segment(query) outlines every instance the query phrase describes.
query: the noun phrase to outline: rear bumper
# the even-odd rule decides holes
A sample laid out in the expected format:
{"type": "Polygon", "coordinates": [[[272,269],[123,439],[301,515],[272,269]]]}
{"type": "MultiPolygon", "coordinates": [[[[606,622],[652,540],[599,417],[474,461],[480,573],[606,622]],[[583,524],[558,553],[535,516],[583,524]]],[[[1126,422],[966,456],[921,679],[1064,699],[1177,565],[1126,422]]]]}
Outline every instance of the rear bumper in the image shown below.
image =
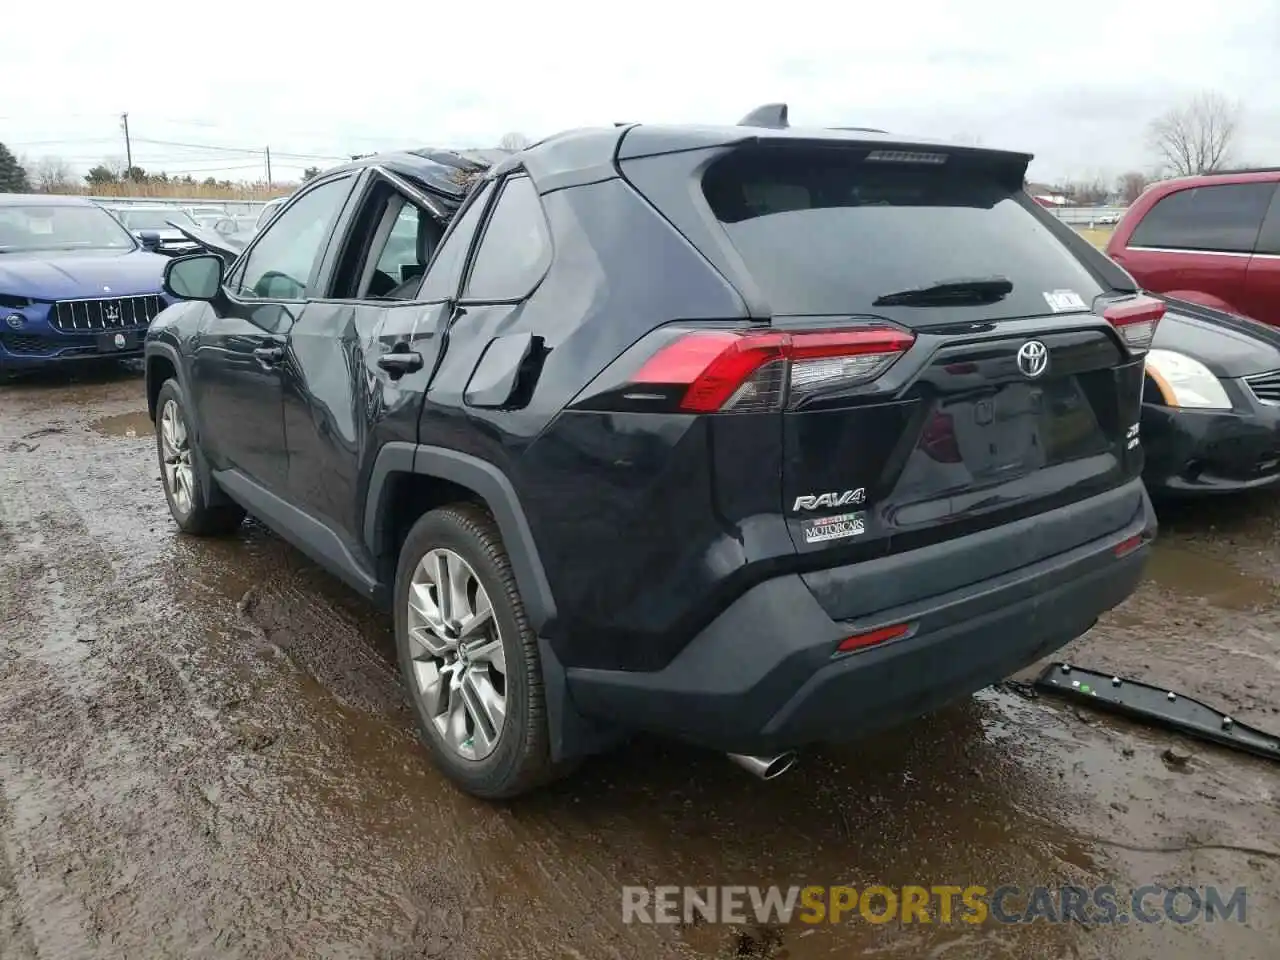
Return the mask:
{"type": "MultiPolygon", "coordinates": [[[[639,672],[570,668],[565,681],[577,710],[628,728],[647,730],[733,753],[769,753],[813,743],[850,740],[912,718],[985,687],[1046,655],[1088,630],[1101,614],[1123,601],[1138,585],[1157,524],[1145,493],[1138,513],[1123,528],[1040,562],[921,601],[885,609],[853,621],[832,621],[799,575],[787,575],[758,585],[738,599],[661,671],[639,672]],[[908,636],[852,654],[833,653],[842,638],[883,626],[910,623],[908,636]],[[1117,558],[1118,543],[1142,534],[1143,546],[1117,558]]],[[[844,588],[859,591],[858,578],[853,574],[844,588]]]]}

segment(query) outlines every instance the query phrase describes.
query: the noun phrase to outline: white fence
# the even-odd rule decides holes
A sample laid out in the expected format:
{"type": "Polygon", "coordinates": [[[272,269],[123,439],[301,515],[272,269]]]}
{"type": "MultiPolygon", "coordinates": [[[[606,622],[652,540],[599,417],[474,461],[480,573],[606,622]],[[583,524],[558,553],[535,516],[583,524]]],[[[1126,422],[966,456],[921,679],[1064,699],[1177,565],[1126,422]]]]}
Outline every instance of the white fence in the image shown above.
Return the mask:
{"type": "Polygon", "coordinates": [[[90,196],[86,199],[108,206],[125,206],[140,205],[173,207],[177,208],[194,206],[220,208],[230,215],[257,215],[267,201],[207,199],[195,198],[190,199],[166,197],[114,197],[90,196]]]}
{"type": "Polygon", "coordinates": [[[1053,207],[1045,208],[1065,223],[1079,226],[1091,223],[1099,223],[1109,217],[1111,223],[1115,223],[1127,208],[1119,206],[1101,206],[1099,207],[1053,207]]]}

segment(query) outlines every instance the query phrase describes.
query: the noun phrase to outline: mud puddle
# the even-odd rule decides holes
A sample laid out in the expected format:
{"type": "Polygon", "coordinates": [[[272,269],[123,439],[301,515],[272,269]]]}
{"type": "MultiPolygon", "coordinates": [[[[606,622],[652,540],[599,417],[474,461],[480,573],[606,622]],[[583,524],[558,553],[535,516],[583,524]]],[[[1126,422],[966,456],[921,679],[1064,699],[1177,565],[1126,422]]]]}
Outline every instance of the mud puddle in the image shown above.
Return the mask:
{"type": "MultiPolygon", "coordinates": [[[[403,702],[387,617],[256,524],[211,542],[178,535],[166,513],[151,449],[139,441],[150,434],[137,379],[6,390],[0,405],[0,439],[38,431],[41,455],[0,457],[0,897],[0,957],[10,958],[518,958],[925,957],[1228,958],[1276,956],[1280,774],[1264,762],[999,689],[859,744],[805,752],[793,774],[762,784],[716,755],[643,738],[587,763],[570,779],[516,804],[485,804],[458,793],[432,767],[403,702]],[[1129,888],[1151,882],[1249,886],[1248,924],[1106,927],[1077,924],[727,924],[624,925],[622,886],[803,885],[1058,885],[1064,882],[1129,888]],[[1171,742],[1188,755],[1174,768],[1162,756],[1171,742]]],[[[1189,518],[1160,544],[1148,581],[1128,603],[1068,649],[1072,662],[1167,682],[1237,712],[1264,727],[1280,697],[1277,630],[1266,576],[1212,562],[1216,534],[1189,518]]],[[[1268,537],[1239,520],[1232,550],[1269,555],[1268,537]]]]}
{"type": "Polygon", "coordinates": [[[1247,574],[1217,559],[1173,543],[1158,543],[1147,567],[1146,578],[1160,586],[1190,598],[1198,598],[1217,607],[1234,610],[1253,610],[1273,606],[1276,600],[1276,586],[1273,582],[1247,574]]]}
{"type": "Polygon", "coordinates": [[[155,429],[147,412],[141,411],[104,417],[91,421],[88,425],[89,429],[103,436],[128,438],[149,437],[154,435],[155,429]]]}

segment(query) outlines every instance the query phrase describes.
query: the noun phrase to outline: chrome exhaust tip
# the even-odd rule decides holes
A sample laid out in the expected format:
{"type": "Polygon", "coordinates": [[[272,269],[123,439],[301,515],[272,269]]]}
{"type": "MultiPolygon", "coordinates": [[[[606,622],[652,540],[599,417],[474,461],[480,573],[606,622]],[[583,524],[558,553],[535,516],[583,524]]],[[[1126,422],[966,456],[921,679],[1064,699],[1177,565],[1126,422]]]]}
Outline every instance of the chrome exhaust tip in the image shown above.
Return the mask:
{"type": "Polygon", "coordinates": [[[727,754],[728,759],[762,780],[771,780],[785,773],[794,765],[798,758],[797,754],[791,750],[779,754],[770,756],[761,756],[737,754],[727,754]]]}

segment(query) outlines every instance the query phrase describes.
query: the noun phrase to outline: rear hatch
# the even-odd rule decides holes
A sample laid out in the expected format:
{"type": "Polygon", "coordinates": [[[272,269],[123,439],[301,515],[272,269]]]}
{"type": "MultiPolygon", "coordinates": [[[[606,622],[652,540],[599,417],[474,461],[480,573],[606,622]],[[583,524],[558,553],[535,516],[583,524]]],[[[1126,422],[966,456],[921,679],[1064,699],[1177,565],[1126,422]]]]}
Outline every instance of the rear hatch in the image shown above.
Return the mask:
{"type": "MultiPolygon", "coordinates": [[[[1036,206],[1023,190],[1025,154],[779,138],[723,147],[697,171],[713,229],[702,233],[673,210],[672,220],[734,281],[766,329],[746,338],[773,338],[777,355],[745,378],[777,403],[782,453],[777,501],[799,555],[814,569],[905,551],[1008,523],[1111,490],[1140,474],[1137,432],[1144,353],[1164,305],[1136,294],[1126,276],[1036,206]]],[[[1107,532],[1082,524],[1019,545],[939,574],[936,593],[1058,553],[1107,532]]],[[[663,192],[649,189],[645,158],[624,161],[623,173],[663,209],[663,192]]],[[[744,478],[720,475],[716,484],[741,484],[744,478]]],[[[1102,525],[1121,526],[1116,513],[1102,525]]]]}

